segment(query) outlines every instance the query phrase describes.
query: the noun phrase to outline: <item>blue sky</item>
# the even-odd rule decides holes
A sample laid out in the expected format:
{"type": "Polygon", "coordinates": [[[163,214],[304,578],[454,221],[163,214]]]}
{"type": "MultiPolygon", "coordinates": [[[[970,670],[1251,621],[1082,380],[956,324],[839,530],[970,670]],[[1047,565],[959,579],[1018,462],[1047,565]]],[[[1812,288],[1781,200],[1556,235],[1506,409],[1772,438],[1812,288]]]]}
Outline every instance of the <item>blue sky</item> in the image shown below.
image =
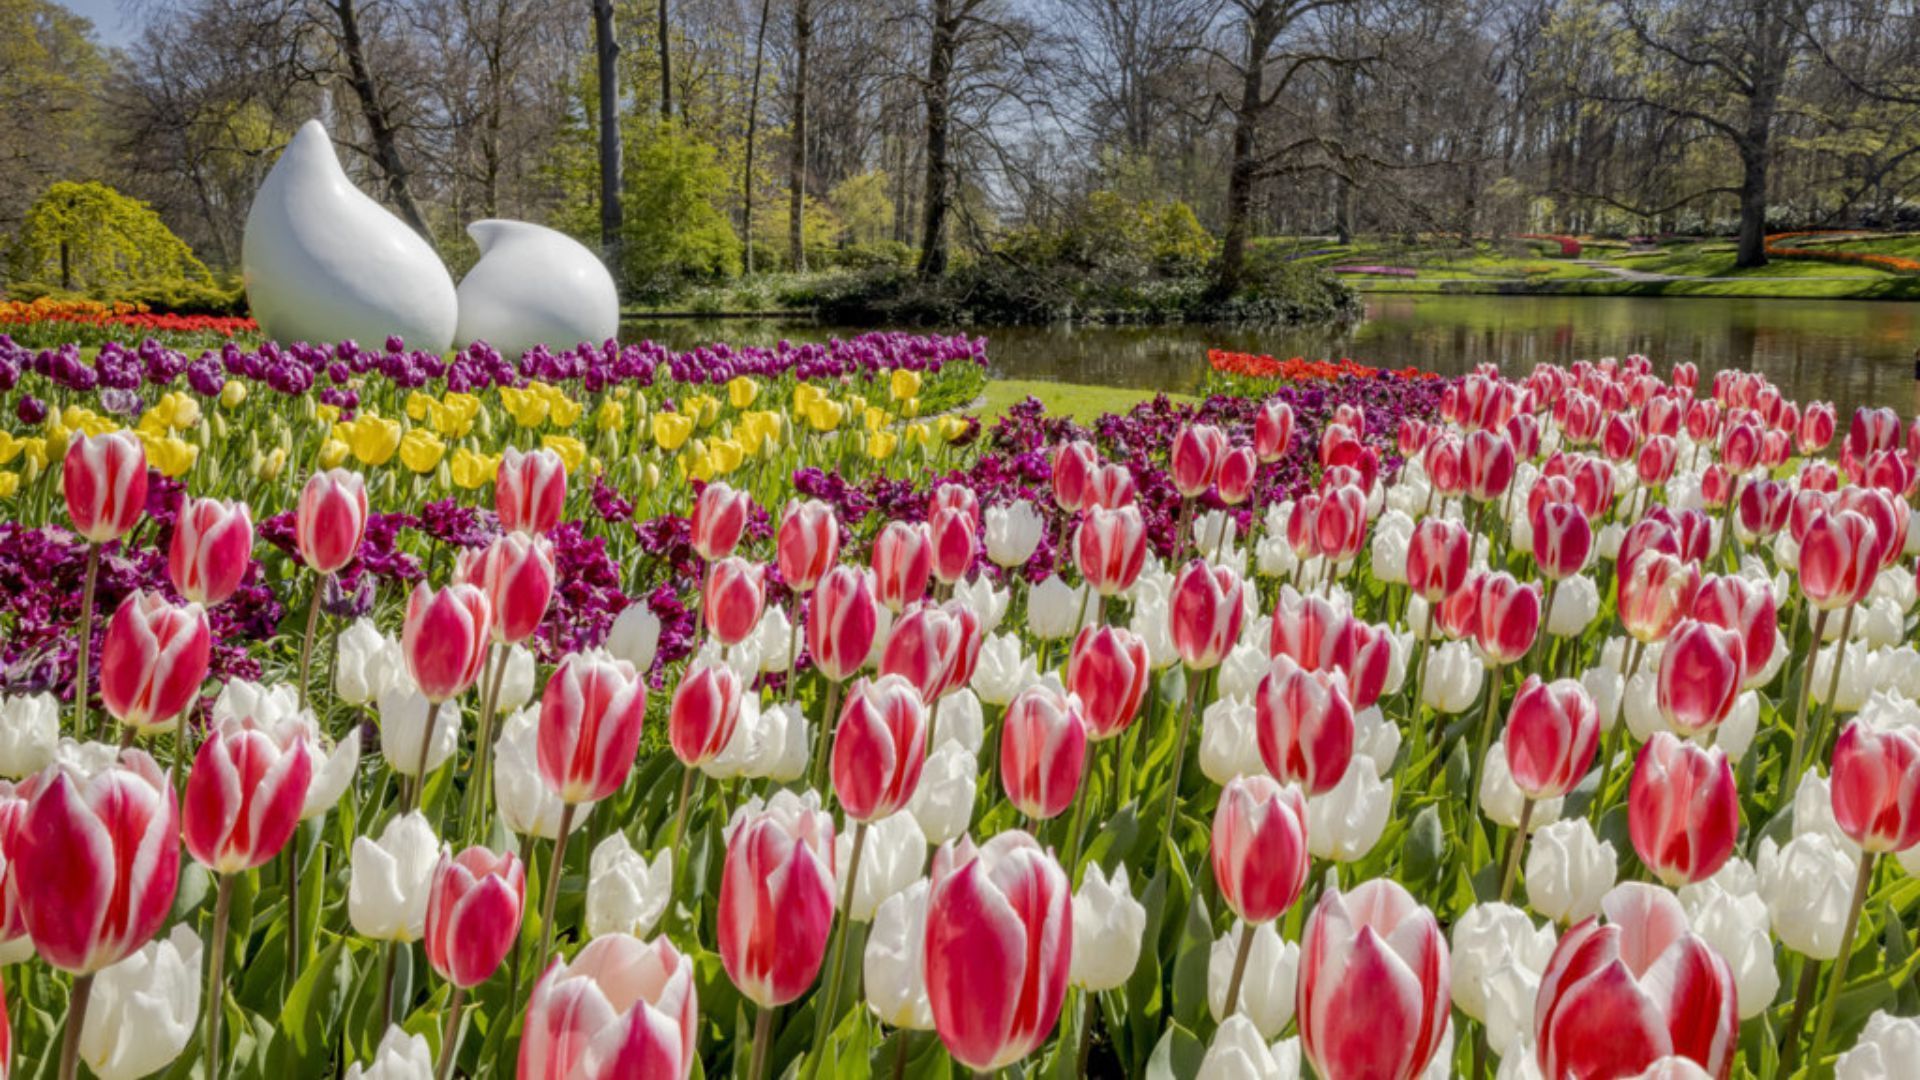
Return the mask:
{"type": "Polygon", "coordinates": [[[124,45],[134,38],[144,18],[135,5],[124,0],[55,0],[71,10],[92,20],[98,40],[107,45],[124,45]]]}

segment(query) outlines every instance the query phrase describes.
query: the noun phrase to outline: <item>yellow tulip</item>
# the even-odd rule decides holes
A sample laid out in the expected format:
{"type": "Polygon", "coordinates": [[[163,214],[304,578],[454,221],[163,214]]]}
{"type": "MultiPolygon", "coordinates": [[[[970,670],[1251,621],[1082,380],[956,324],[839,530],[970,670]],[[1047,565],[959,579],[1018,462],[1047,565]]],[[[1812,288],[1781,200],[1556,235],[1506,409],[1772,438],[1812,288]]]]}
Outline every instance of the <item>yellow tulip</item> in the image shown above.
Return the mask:
{"type": "Polygon", "coordinates": [[[231,378],[224,383],[219,395],[219,399],[222,406],[230,410],[238,408],[247,399],[248,391],[245,383],[231,378]]]}
{"type": "MultiPolygon", "coordinates": [[[[46,468],[53,455],[49,452],[50,440],[46,438],[32,437],[20,441],[24,457],[30,467],[30,475],[37,475],[46,468]]],[[[62,458],[64,455],[64,441],[60,448],[62,458]]]]}
{"type": "Polygon", "coordinates": [[[199,447],[173,436],[145,440],[148,463],[165,477],[177,479],[190,469],[197,459],[199,447]]]}
{"type": "Polygon", "coordinates": [[[625,407],[623,403],[610,397],[602,402],[596,411],[594,420],[596,429],[602,432],[616,431],[625,426],[625,407]]]}
{"type": "Polygon", "coordinates": [[[20,485],[20,478],[18,474],[10,471],[0,471],[0,499],[9,499],[17,493],[20,485]]]}
{"type": "Polygon", "coordinates": [[[969,426],[965,420],[952,414],[948,414],[940,417],[938,421],[940,434],[945,441],[951,442],[965,435],[969,430],[969,426]]]}
{"type": "Polygon", "coordinates": [[[744,448],[736,441],[728,439],[716,439],[708,441],[708,453],[717,474],[723,475],[730,474],[741,465],[745,457],[744,448]]]}
{"type": "Polygon", "coordinates": [[[918,397],[911,397],[900,403],[900,414],[908,418],[914,418],[918,416],[920,411],[920,403],[918,397]]]}
{"type": "Polygon", "coordinates": [[[450,459],[450,470],[454,483],[464,489],[473,490],[483,487],[496,479],[499,465],[498,457],[478,454],[469,449],[463,447],[456,450],[450,459]]]}
{"type": "Polygon", "coordinates": [[[346,440],[356,459],[371,467],[379,467],[391,460],[398,450],[404,433],[402,426],[398,421],[386,419],[370,413],[364,413],[349,424],[340,424],[339,428],[348,429],[346,440]]]}
{"type": "Polygon", "coordinates": [[[527,388],[501,387],[500,394],[503,405],[519,426],[530,428],[536,427],[545,422],[551,409],[551,401],[533,388],[542,384],[535,383],[527,388]]]}
{"type": "Polygon", "coordinates": [[[9,432],[0,429],[0,466],[10,464],[25,448],[25,440],[20,440],[9,432]]]}
{"type": "Polygon", "coordinates": [[[544,437],[542,441],[543,447],[553,451],[561,457],[568,473],[573,473],[578,471],[586,455],[586,446],[578,439],[571,436],[552,434],[544,437]]]}
{"type": "Polygon", "coordinates": [[[433,431],[445,438],[454,439],[463,438],[471,432],[481,411],[481,401],[473,395],[460,393],[448,393],[441,402],[428,401],[427,412],[433,431]]]}
{"type": "Polygon", "coordinates": [[[718,399],[704,393],[697,393],[688,396],[682,403],[681,411],[693,420],[700,427],[704,428],[711,425],[718,417],[720,406],[718,399]]]}
{"type": "Polygon", "coordinates": [[[684,474],[688,477],[709,483],[716,475],[712,458],[702,444],[696,442],[677,458],[677,463],[684,474]]]}
{"type": "Polygon", "coordinates": [[[838,403],[822,398],[812,402],[805,415],[808,422],[813,429],[820,432],[831,432],[839,427],[844,417],[845,408],[838,403]]]}
{"type": "Polygon", "coordinates": [[[917,422],[906,425],[904,435],[909,444],[923,451],[930,449],[933,438],[932,432],[926,423],[917,422]]]}
{"type": "Polygon", "coordinates": [[[671,452],[678,450],[685,444],[693,431],[694,423],[692,419],[683,413],[660,412],[653,415],[651,427],[653,437],[657,445],[664,451],[671,452]]]}
{"type": "Polygon", "coordinates": [[[743,414],[736,428],[736,436],[748,454],[758,455],[767,443],[778,439],[783,427],[780,414],[769,411],[750,411],[743,414]]]}
{"type": "Polygon", "coordinates": [[[855,413],[863,412],[869,404],[863,395],[855,394],[849,394],[845,402],[848,411],[855,413]]]}
{"type": "Polygon", "coordinates": [[[351,452],[347,443],[337,438],[331,438],[322,444],[318,456],[319,464],[322,469],[331,469],[340,466],[351,452]]]}
{"type": "Polygon", "coordinates": [[[870,431],[877,431],[886,426],[891,420],[889,414],[884,410],[869,405],[864,411],[863,417],[866,428],[870,431]]]}
{"type": "Polygon", "coordinates": [[[409,418],[417,422],[426,420],[430,411],[437,404],[431,396],[419,390],[412,390],[405,400],[404,411],[409,418]]]}
{"type": "Polygon", "coordinates": [[[759,392],[759,384],[749,376],[739,375],[726,383],[730,402],[735,409],[745,410],[753,404],[759,392]]]}
{"type": "Polygon", "coordinates": [[[315,413],[317,420],[321,423],[331,425],[338,422],[341,409],[337,406],[329,404],[322,404],[315,407],[315,413]]]}
{"type": "Polygon", "coordinates": [[[902,368],[894,370],[891,375],[889,386],[892,398],[898,402],[917,397],[922,385],[922,378],[918,372],[902,368]]]}
{"type": "Polygon", "coordinates": [[[554,425],[564,428],[570,428],[578,422],[584,411],[583,405],[561,395],[556,395],[549,403],[549,419],[554,425]]]}
{"type": "Polygon", "coordinates": [[[825,395],[814,384],[803,382],[795,386],[793,398],[793,411],[804,415],[815,402],[822,399],[825,395]]]}
{"type": "Polygon", "coordinates": [[[446,454],[446,446],[439,437],[423,428],[414,428],[406,433],[400,444],[399,454],[404,465],[415,473],[425,474],[434,470],[446,454]]]}
{"type": "Polygon", "coordinates": [[[869,456],[878,462],[892,457],[898,445],[899,436],[891,431],[879,430],[870,433],[867,437],[866,449],[869,456]]]}
{"type": "Polygon", "coordinates": [[[255,474],[262,481],[271,482],[277,479],[284,469],[288,456],[287,450],[283,447],[275,447],[271,452],[261,457],[255,468],[255,474]]]}

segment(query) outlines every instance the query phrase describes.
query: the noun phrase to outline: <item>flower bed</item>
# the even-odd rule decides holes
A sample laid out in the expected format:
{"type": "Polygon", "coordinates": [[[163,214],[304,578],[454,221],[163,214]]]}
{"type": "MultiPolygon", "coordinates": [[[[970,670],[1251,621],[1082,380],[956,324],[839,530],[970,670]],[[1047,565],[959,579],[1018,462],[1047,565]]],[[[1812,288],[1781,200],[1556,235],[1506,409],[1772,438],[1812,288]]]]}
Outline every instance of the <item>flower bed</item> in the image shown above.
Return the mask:
{"type": "Polygon", "coordinates": [[[44,297],[31,301],[0,301],[0,329],[14,345],[40,349],[66,345],[95,346],[124,339],[131,335],[147,335],[175,348],[215,346],[234,337],[257,339],[259,326],[252,318],[154,313],[146,305],[44,297]]]}
{"type": "Polygon", "coordinates": [[[1299,357],[1280,360],[1270,356],[1209,349],[1207,355],[1210,369],[1216,374],[1249,379],[1278,380],[1292,382],[1329,381],[1349,377],[1362,378],[1385,377],[1405,379],[1438,379],[1439,375],[1410,366],[1399,369],[1383,369],[1361,364],[1349,359],[1329,360],[1309,360],[1299,357]]]}
{"type": "Polygon", "coordinates": [[[202,362],[150,348],[0,356],[12,429],[0,523],[0,846],[9,1014],[19,1063],[78,1057],[106,1078],[154,1073],[417,1076],[732,1075],[1089,1075],[1324,1076],[1543,1075],[1748,1075],[1772,1068],[1867,1073],[1920,1035],[1899,990],[1913,961],[1902,914],[1920,858],[1920,698],[1907,506],[1920,442],[1891,411],[1862,411],[1839,439],[1833,412],[1743,373],[1657,375],[1643,358],[1450,380],[1350,373],[1140,407],[1081,426],[1024,402],[996,423],[910,415],[951,380],[979,377],[979,342],[894,336],[818,347],[669,354],[655,347],[445,360],[397,349],[233,350],[202,362]]]}
{"type": "Polygon", "coordinates": [[[1583,251],[1583,244],[1577,237],[1559,234],[1517,234],[1517,239],[1550,243],[1558,246],[1561,256],[1568,258],[1579,258],[1583,251]]]}
{"type": "Polygon", "coordinates": [[[1827,262],[1836,264],[1866,266],[1896,274],[1920,274],[1920,260],[1905,257],[1868,252],[1853,252],[1781,245],[1780,241],[1800,237],[1824,235],[1819,231],[1804,231],[1770,235],[1766,239],[1766,253],[1770,258],[1827,262]]]}

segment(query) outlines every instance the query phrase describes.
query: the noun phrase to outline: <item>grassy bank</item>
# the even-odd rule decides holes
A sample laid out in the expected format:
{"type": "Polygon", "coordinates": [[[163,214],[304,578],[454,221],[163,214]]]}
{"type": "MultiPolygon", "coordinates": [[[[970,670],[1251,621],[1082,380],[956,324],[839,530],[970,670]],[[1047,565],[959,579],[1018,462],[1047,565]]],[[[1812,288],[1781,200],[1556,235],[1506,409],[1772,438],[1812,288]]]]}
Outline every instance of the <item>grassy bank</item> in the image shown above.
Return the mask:
{"type": "MultiPolygon", "coordinates": [[[[973,413],[989,424],[1029,396],[1040,399],[1050,415],[1064,415],[1080,422],[1087,422],[1104,413],[1123,413],[1139,403],[1154,398],[1158,392],[1113,387],[1024,380],[992,380],[987,383],[980,397],[965,411],[973,413]]],[[[1170,399],[1178,401],[1196,400],[1185,395],[1169,394],[1170,399]]]]}
{"type": "Polygon", "coordinates": [[[1615,278],[1539,281],[1376,280],[1355,283],[1361,292],[1443,294],[1687,297],[1794,299],[1920,300],[1920,278],[1902,278],[1884,274],[1871,277],[1837,276],[1803,279],[1782,277],[1776,274],[1757,273],[1738,281],[1702,280],[1633,281],[1615,278]]]}

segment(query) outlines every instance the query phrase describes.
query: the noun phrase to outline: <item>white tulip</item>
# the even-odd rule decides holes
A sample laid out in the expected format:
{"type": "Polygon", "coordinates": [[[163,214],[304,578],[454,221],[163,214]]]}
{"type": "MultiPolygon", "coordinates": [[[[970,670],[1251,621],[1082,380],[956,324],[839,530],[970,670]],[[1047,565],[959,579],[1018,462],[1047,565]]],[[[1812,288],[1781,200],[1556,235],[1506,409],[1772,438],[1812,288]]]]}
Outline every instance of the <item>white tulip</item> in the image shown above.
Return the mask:
{"type": "Polygon", "coordinates": [[[1883,733],[1902,728],[1920,728],[1920,704],[1901,694],[1877,688],[1871,693],[1858,714],[1857,719],[1867,724],[1875,731],[1883,733]]]}
{"type": "Polygon", "coordinates": [[[1756,874],[1743,860],[1735,858],[1709,879],[1680,888],[1679,897],[1693,930],[1718,952],[1732,970],[1741,1020],[1750,1019],[1768,1010],[1781,983],[1774,961],[1768,906],[1757,890],[1756,874]]]}
{"type": "Polygon", "coordinates": [[[1794,837],[1782,848],[1771,837],[1763,837],[1756,866],[1760,893],[1770,913],[1774,934],[1789,948],[1815,960],[1830,960],[1836,958],[1857,872],[1857,860],[1820,831],[1809,831],[1794,837]]]}
{"type": "Polygon", "coordinates": [[[1268,1046],[1259,1032],[1244,1016],[1236,1015],[1221,1024],[1207,1050],[1195,1075],[1195,1080],[1297,1080],[1301,1076],[1300,1053],[1297,1038],[1291,1038],[1268,1046]]]}
{"type": "MultiPolygon", "coordinates": [[[[851,911],[842,912],[858,922],[871,921],[881,902],[920,879],[928,854],[927,838],[910,812],[903,810],[868,824],[856,882],[852,890],[851,911]]],[[[834,896],[837,908],[846,900],[846,877],[850,866],[854,828],[840,830],[835,839],[835,873],[834,896]]]]}
{"type": "Polygon", "coordinates": [[[914,816],[929,844],[936,846],[958,837],[966,832],[971,822],[978,781],[978,765],[975,755],[965,747],[953,741],[942,741],[928,755],[919,784],[908,805],[908,812],[914,816]]]}
{"type": "Polygon", "coordinates": [[[1277,536],[1269,535],[1256,542],[1254,549],[1254,567],[1259,574],[1266,577],[1287,579],[1293,576],[1298,567],[1298,556],[1282,534],[1277,536]]]}
{"type": "Polygon", "coordinates": [[[1353,747],[1356,758],[1366,757],[1378,775],[1384,778],[1392,767],[1403,737],[1398,726],[1386,720],[1380,707],[1376,705],[1355,713],[1355,734],[1353,747]]]}
{"type": "MultiPolygon", "coordinates": [[[[1485,816],[1499,826],[1510,829],[1518,827],[1526,797],[1511,777],[1503,742],[1495,742],[1488,753],[1483,767],[1478,794],[1480,807],[1485,816]]],[[[1528,820],[1529,835],[1560,818],[1563,800],[1560,796],[1535,802],[1528,820]]]]}
{"type": "Polygon", "coordinates": [[[1835,1065],[1834,1080],[1895,1080],[1913,1075],[1914,1068],[1920,1064],[1920,1019],[1890,1016],[1884,1011],[1877,1011],[1869,1019],[1853,1048],[1840,1055],[1835,1065]]]}
{"type": "Polygon", "coordinates": [[[225,683],[212,706],[212,722],[217,725],[234,718],[249,718],[264,727],[272,727],[301,713],[297,688],[283,682],[269,686],[248,680],[236,679],[225,683]]]}
{"type": "MultiPolygon", "coordinates": [[[[1470,908],[1453,926],[1450,943],[1453,972],[1451,987],[1453,1001],[1468,1017],[1485,1022],[1488,1016],[1490,984],[1496,972],[1506,965],[1515,965],[1532,977],[1535,987],[1553,954],[1557,936],[1551,924],[1536,927],[1525,910],[1503,903],[1480,903],[1470,908]]],[[[1508,1039],[1494,1048],[1504,1055],[1508,1039]]],[[[1531,1011],[1522,1027],[1531,1028],[1531,1011]]]]}
{"type": "MultiPolygon", "coordinates": [[[[805,773],[810,763],[811,726],[801,706],[796,703],[782,703],[761,709],[761,723],[771,729],[778,726],[780,752],[768,761],[765,777],[778,783],[786,784],[799,780],[805,773]]],[[[774,737],[769,733],[770,743],[774,737]]]]}
{"type": "Polygon", "coordinates": [[[752,636],[759,656],[759,671],[765,673],[785,672],[790,668],[792,660],[791,653],[794,646],[794,628],[783,608],[768,604],[752,636]]]}
{"type": "Polygon", "coordinates": [[[772,759],[777,758],[783,749],[780,743],[785,733],[777,722],[770,724],[763,723],[763,714],[757,695],[750,692],[743,695],[740,701],[738,718],[729,739],[719,754],[701,765],[701,771],[713,779],[730,780],[746,777],[764,776],[772,759]]]}
{"type": "Polygon", "coordinates": [[[1836,655],[1842,656],[1839,680],[1833,696],[1835,710],[1842,713],[1858,711],[1864,704],[1874,684],[1873,653],[1864,643],[1855,641],[1842,645],[1837,644],[1817,651],[1814,658],[1810,698],[1816,703],[1826,705],[1832,680],[1836,655]]]}
{"type": "Polygon", "coordinates": [[[1086,602],[1086,586],[1070,587],[1055,574],[1050,574],[1043,582],[1031,588],[1028,598],[1028,628],[1033,635],[1042,640],[1056,640],[1072,637],[1085,617],[1090,617],[1091,605],[1086,602]]]}
{"type": "Polygon", "coordinates": [[[1431,648],[1422,679],[1422,698],[1426,704],[1445,714],[1456,715],[1473,706],[1478,701],[1486,667],[1466,641],[1454,641],[1431,648]]]}
{"type": "Polygon", "coordinates": [[[1239,775],[1263,775],[1266,767],[1258,749],[1255,707],[1238,699],[1225,697],[1206,705],[1202,712],[1198,762],[1203,773],[1214,783],[1223,786],[1239,775]]]}
{"type": "Polygon", "coordinates": [[[1380,777],[1375,769],[1350,767],[1336,786],[1327,792],[1309,798],[1307,835],[1309,852],[1316,857],[1342,862],[1354,861],[1367,855],[1379,840],[1393,811],[1393,783],[1380,777]]]}
{"type": "Polygon", "coordinates": [[[200,1020],[203,979],[201,973],[203,943],[189,926],[177,923],[166,938],[156,939],[95,975],[80,1037],[80,1054],[99,1080],[132,1080],[163,1070],[179,1056],[193,1036],[200,1020]]]}
{"type": "Polygon", "coordinates": [[[59,738],[60,705],[51,693],[0,698],[0,775],[10,779],[18,779],[37,773],[53,762],[59,738]]]}
{"type": "Polygon", "coordinates": [[[1726,719],[1715,729],[1695,735],[1692,741],[1704,746],[1712,745],[1721,749],[1733,767],[1738,768],[1756,735],[1759,720],[1760,702],[1756,691],[1745,691],[1738,696],[1726,719]]]}
{"type": "MultiPolygon", "coordinates": [[[[523,837],[556,838],[564,804],[548,787],[540,775],[537,766],[537,735],[538,707],[519,710],[507,717],[494,748],[493,778],[495,799],[502,820],[510,832],[523,837]]],[[[575,805],[571,826],[577,828],[584,820],[592,804],[575,805]]]]}
{"type": "MultiPolygon", "coordinates": [[[[1891,601],[1899,612],[1909,612],[1920,599],[1920,588],[1917,584],[1914,571],[1897,563],[1884,569],[1877,575],[1869,593],[1869,598],[1875,601],[1884,600],[1891,601]]],[[[1914,543],[1914,531],[1909,530],[1909,547],[1914,543]]],[[[1784,589],[1775,595],[1788,595],[1784,589]]]]}
{"type": "Polygon", "coordinates": [[[1375,528],[1370,549],[1370,562],[1374,577],[1381,582],[1403,585],[1407,583],[1407,555],[1414,529],[1412,517],[1397,509],[1389,509],[1382,515],[1375,528]]]}
{"type": "Polygon", "coordinates": [[[1238,523],[1232,516],[1221,510],[1207,510],[1197,514],[1191,525],[1191,531],[1196,551],[1210,558],[1215,550],[1231,547],[1238,535],[1238,523]]]}
{"type": "Polygon", "coordinates": [[[337,696],[351,705],[363,707],[376,701],[399,680],[406,670],[400,643],[394,637],[381,634],[370,618],[354,620],[336,639],[335,686],[337,696]]]}
{"type": "Polygon", "coordinates": [[[923,878],[882,901],[874,914],[863,957],[864,993],[869,1006],[884,1025],[910,1030],[932,1030],[934,1026],[931,1004],[926,991],[924,964],[928,883],[923,878]]]}
{"type": "Polygon", "coordinates": [[[1575,575],[1561,581],[1553,592],[1553,605],[1545,622],[1547,634],[1560,637],[1576,637],[1582,635],[1598,615],[1600,598],[1597,586],[1593,579],[1584,575],[1575,575]]]}
{"type": "MultiPolygon", "coordinates": [[[[1274,920],[1255,927],[1234,1014],[1246,1017],[1264,1039],[1277,1038],[1293,1018],[1300,951],[1299,944],[1282,940],[1274,920]]],[[[1216,939],[1210,949],[1207,978],[1208,1009],[1217,1022],[1224,1022],[1225,999],[1244,933],[1244,924],[1236,919],[1226,934],[1216,939]]]]}
{"type": "Polygon", "coordinates": [[[1501,1057],[1495,1080],[1547,1080],[1538,1063],[1530,1032],[1521,1035],[1506,1055],[1501,1057]]]}
{"type": "MultiPolygon", "coordinates": [[[[1657,678],[1657,657],[1651,662],[1644,656],[1639,670],[1627,681],[1622,704],[1622,715],[1636,743],[1644,743],[1658,732],[1671,732],[1672,728],[1659,708],[1657,678]]],[[[1647,651],[1650,655],[1654,649],[1650,646],[1647,651]]]]}
{"type": "MultiPolygon", "coordinates": [[[[931,737],[935,743],[956,742],[977,756],[984,742],[984,713],[979,699],[971,690],[962,688],[944,696],[929,709],[929,721],[932,728],[931,737]]],[[[1058,683],[1057,677],[1050,674],[1048,678],[1058,683]]]]}
{"type": "Polygon", "coordinates": [[[1598,557],[1611,561],[1616,559],[1625,534],[1625,527],[1617,521],[1603,526],[1595,535],[1595,551],[1598,557]]]}
{"type": "Polygon", "coordinates": [[[1146,921],[1145,908],[1132,896],[1126,865],[1120,865],[1109,880],[1096,861],[1088,864],[1081,886],[1073,900],[1073,945],[1069,979],[1072,984],[1094,991],[1109,990],[1125,985],[1138,963],[1146,921]]]}
{"type": "Polygon", "coordinates": [[[1792,832],[1795,837],[1812,832],[1822,834],[1851,859],[1857,859],[1862,851],[1840,828],[1833,811],[1829,781],[1817,771],[1810,769],[1802,775],[1794,795],[1792,815],[1792,832]]]}
{"type": "Polygon", "coordinates": [[[632,603],[626,607],[615,620],[606,639],[605,647],[615,658],[629,662],[638,672],[645,673],[650,670],[656,656],[662,627],[660,621],[645,600],[632,603]]]}
{"type": "Polygon", "coordinates": [[[1181,661],[1171,636],[1170,608],[1164,594],[1144,596],[1134,603],[1129,626],[1132,632],[1141,638],[1146,646],[1151,666],[1156,670],[1164,670],[1181,661]]]}
{"type": "Polygon", "coordinates": [[[990,560],[1004,568],[1021,567],[1030,560],[1042,540],[1045,526],[1044,518],[1029,500],[1016,500],[1007,504],[988,507],[984,512],[985,545],[990,560]]]}
{"type": "Polygon", "coordinates": [[[1036,658],[1023,652],[1021,640],[1016,633],[990,635],[984,638],[970,686],[982,702],[1003,707],[1038,678],[1036,658]]]}
{"type": "Polygon", "coordinates": [[[409,1034],[397,1023],[388,1027],[376,1049],[373,1061],[364,1067],[358,1063],[350,1065],[345,1074],[345,1080],[433,1080],[435,1064],[428,1040],[421,1034],[409,1034]]]}
{"type": "Polygon", "coordinates": [[[1220,697],[1248,703],[1253,701],[1259,685],[1271,667],[1271,659],[1266,645],[1267,635],[1249,631],[1228,653],[1218,668],[1218,693],[1220,697]]]}
{"type": "MultiPolygon", "coordinates": [[[[403,672],[378,698],[381,753],[389,767],[404,777],[418,777],[420,770],[420,751],[431,705],[408,674],[403,672]]],[[[456,751],[461,725],[461,705],[457,699],[442,703],[435,714],[432,736],[427,755],[427,772],[432,773],[448,760],[456,751]]]]}
{"type": "Polygon", "coordinates": [[[1857,611],[1854,626],[1854,635],[1871,648],[1887,648],[1898,644],[1903,639],[1905,630],[1905,613],[1892,599],[1874,599],[1857,611]]]}
{"type": "Polygon", "coordinates": [[[346,738],[328,747],[325,738],[309,718],[306,722],[311,725],[306,746],[314,757],[311,776],[301,815],[302,822],[324,815],[336,805],[354,778],[361,756],[361,730],[356,724],[346,738]]]}
{"type": "Polygon", "coordinates": [[[665,847],[649,862],[635,850],[624,831],[615,831],[600,842],[591,853],[585,912],[586,932],[591,937],[620,933],[646,938],[663,915],[672,898],[673,850],[665,847]]]}
{"type": "Polygon", "coordinates": [[[975,614],[979,621],[982,635],[997,631],[1006,613],[1010,598],[1010,590],[1006,588],[995,588],[991,579],[984,574],[955,584],[952,596],[975,614]]]}
{"type": "Polygon", "coordinates": [[[1552,823],[1533,834],[1528,845],[1525,868],[1528,903],[1533,910],[1563,925],[1598,913],[1602,896],[1612,889],[1617,877],[1617,857],[1612,842],[1599,840],[1589,823],[1581,816],[1552,823]]]}
{"type": "Polygon", "coordinates": [[[357,837],[351,848],[348,905],[349,920],[358,934],[373,940],[411,942],[422,937],[432,873],[439,855],[439,841],[423,813],[415,811],[390,819],[377,841],[365,836],[357,837]]]}

